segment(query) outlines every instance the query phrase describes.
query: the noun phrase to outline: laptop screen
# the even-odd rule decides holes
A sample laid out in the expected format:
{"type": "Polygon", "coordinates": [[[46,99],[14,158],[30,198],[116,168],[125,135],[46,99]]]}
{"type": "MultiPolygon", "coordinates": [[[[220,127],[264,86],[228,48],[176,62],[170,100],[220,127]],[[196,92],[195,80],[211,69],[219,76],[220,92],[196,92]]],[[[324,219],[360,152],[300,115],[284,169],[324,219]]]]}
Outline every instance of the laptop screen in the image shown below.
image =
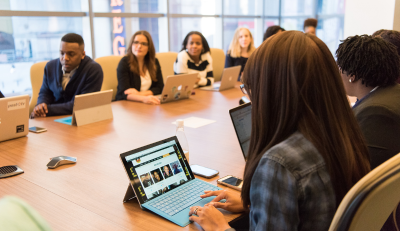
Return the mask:
{"type": "Polygon", "coordinates": [[[121,154],[121,157],[136,194],[141,204],[145,203],[185,183],[190,180],[195,179],[186,160],[182,154],[182,150],[175,136],[170,138],[123,154],[121,154]]]}
{"type": "Polygon", "coordinates": [[[4,98],[5,97],[0,90],[0,98],[4,98]]]}
{"type": "Polygon", "coordinates": [[[233,124],[240,144],[245,160],[247,160],[248,151],[250,142],[251,130],[251,103],[247,103],[235,108],[234,108],[229,111],[230,113],[231,119],[233,124]]]}

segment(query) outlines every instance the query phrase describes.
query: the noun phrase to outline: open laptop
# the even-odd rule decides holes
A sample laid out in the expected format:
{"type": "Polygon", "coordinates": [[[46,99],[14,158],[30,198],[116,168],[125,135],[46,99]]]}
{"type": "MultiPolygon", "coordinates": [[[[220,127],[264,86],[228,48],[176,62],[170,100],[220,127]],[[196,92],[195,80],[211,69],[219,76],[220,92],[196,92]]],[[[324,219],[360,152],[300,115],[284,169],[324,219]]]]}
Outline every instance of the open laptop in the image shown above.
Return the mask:
{"type": "Polygon", "coordinates": [[[0,142],[7,140],[24,136],[28,135],[29,129],[29,95],[24,95],[20,96],[10,97],[4,98],[0,98],[0,142]]]}
{"type": "Polygon", "coordinates": [[[203,90],[220,91],[226,90],[229,89],[234,88],[235,85],[237,81],[237,75],[238,77],[241,69],[241,65],[227,68],[224,69],[221,79],[221,81],[217,82],[216,81],[213,85],[199,88],[199,89],[203,90]]]}
{"type": "Polygon", "coordinates": [[[192,74],[185,74],[170,76],[168,76],[166,81],[162,92],[161,95],[157,95],[158,99],[159,98],[161,103],[165,103],[189,98],[192,92],[194,86],[197,79],[198,73],[194,73],[192,74]]]}
{"type": "Polygon", "coordinates": [[[121,154],[120,157],[130,181],[127,192],[124,199],[125,202],[136,197],[142,209],[145,208],[183,227],[189,224],[189,211],[191,206],[203,206],[211,201],[214,197],[201,199],[199,195],[203,195],[205,190],[221,190],[220,188],[211,184],[195,178],[188,163],[181,147],[175,135],[174,136],[146,146],[121,154]]]}
{"type": "Polygon", "coordinates": [[[230,116],[239,142],[241,147],[244,158],[247,160],[248,151],[250,142],[251,132],[251,103],[247,103],[234,108],[229,110],[230,116]]]}

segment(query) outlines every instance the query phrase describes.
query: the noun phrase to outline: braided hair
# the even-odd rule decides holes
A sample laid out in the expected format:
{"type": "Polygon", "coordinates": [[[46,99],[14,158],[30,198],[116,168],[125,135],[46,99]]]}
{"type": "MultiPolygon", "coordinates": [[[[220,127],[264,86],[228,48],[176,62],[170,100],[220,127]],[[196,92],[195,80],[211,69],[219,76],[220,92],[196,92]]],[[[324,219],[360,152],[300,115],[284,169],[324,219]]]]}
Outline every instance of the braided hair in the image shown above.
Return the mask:
{"type": "Polygon", "coordinates": [[[366,35],[357,35],[346,38],[347,39],[340,41],[342,42],[336,52],[337,59],[337,63],[341,70],[341,72],[350,76],[354,75],[356,80],[361,79],[362,83],[367,87],[368,86],[374,87],[379,86],[383,87],[394,84],[397,79],[400,75],[400,58],[394,45],[379,37],[372,38],[372,36],[366,35]]]}

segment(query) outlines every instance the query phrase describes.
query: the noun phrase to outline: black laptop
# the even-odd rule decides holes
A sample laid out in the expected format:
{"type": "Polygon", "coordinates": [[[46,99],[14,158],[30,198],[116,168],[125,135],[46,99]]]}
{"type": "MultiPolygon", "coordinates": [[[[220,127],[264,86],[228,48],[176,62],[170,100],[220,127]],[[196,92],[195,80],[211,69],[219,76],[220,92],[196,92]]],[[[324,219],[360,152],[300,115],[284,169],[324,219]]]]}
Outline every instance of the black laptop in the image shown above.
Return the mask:
{"type": "Polygon", "coordinates": [[[230,116],[239,142],[241,147],[244,158],[247,160],[248,151],[250,142],[251,130],[251,103],[247,103],[234,108],[229,110],[230,116]]]}

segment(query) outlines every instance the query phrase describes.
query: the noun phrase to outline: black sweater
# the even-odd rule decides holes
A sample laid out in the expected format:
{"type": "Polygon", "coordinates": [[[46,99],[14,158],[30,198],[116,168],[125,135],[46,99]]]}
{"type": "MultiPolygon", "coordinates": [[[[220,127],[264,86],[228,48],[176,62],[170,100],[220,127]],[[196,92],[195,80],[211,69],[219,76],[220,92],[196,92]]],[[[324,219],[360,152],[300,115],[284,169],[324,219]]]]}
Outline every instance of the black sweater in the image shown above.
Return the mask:
{"type": "MultiPolygon", "coordinates": [[[[117,89],[116,100],[127,100],[127,95],[123,92],[129,88],[133,88],[140,91],[141,85],[141,79],[139,75],[135,74],[130,70],[129,63],[129,56],[124,56],[119,63],[117,70],[118,85],[117,89]]],[[[155,95],[161,94],[164,86],[162,74],[160,65],[156,57],[156,76],[157,82],[154,81],[153,80],[149,90],[155,95]]]]}
{"type": "Polygon", "coordinates": [[[70,79],[64,91],[62,88],[62,81],[63,75],[62,66],[59,59],[55,59],[48,62],[45,67],[43,81],[38,97],[37,104],[46,103],[48,110],[47,116],[51,116],[72,114],[75,96],[82,94],[100,91],[103,80],[103,72],[101,66],[89,57],[86,55],[79,65],[79,67],[70,79]]]}

